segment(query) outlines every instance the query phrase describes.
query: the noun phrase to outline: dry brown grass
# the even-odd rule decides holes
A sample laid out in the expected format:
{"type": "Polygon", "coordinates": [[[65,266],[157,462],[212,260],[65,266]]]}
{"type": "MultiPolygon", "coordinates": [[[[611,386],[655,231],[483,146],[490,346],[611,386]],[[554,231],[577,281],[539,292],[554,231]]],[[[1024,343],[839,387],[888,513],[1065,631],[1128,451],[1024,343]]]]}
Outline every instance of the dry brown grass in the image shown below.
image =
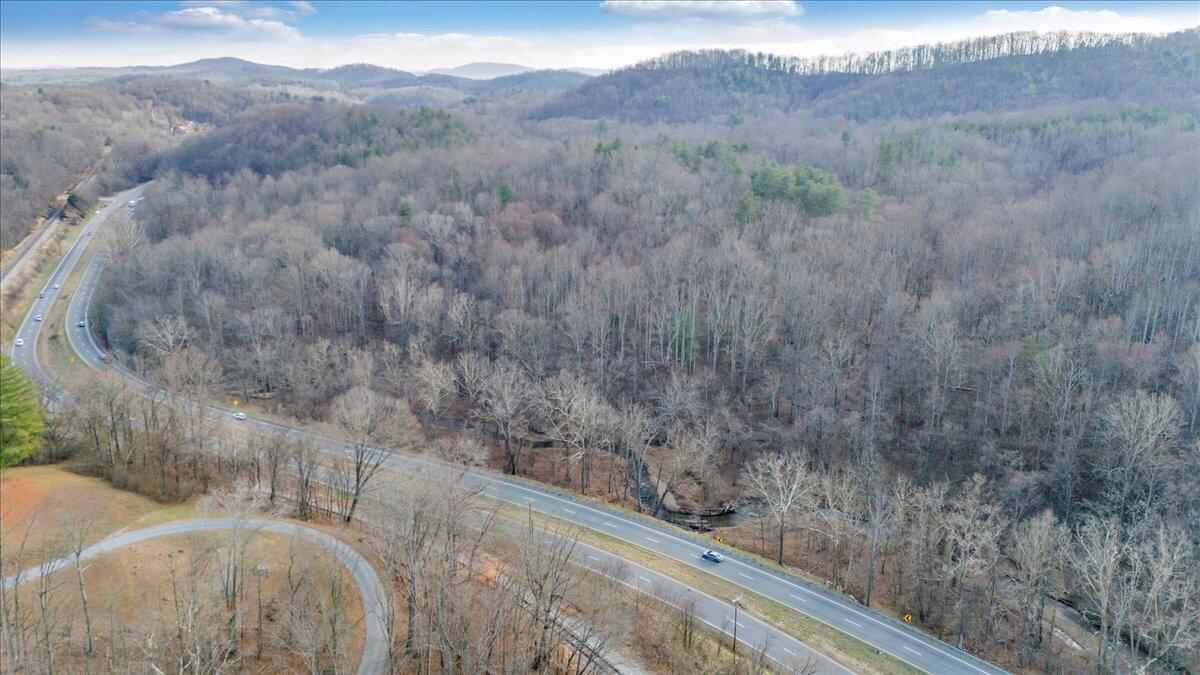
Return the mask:
{"type": "Polygon", "coordinates": [[[5,470],[0,478],[0,536],[4,538],[6,574],[9,561],[15,560],[16,550],[24,540],[27,556],[43,550],[56,538],[65,519],[73,517],[87,518],[90,543],[97,541],[122,528],[139,523],[161,522],[160,518],[180,517],[180,509],[166,507],[140,495],[116,489],[101,479],[78,475],[59,465],[19,467],[5,470]]]}
{"type": "MultiPolygon", "coordinates": [[[[141,542],[100,556],[87,563],[84,575],[96,645],[93,659],[85,658],[85,624],[73,566],[56,573],[52,580],[57,634],[70,637],[56,651],[56,667],[73,672],[83,672],[102,667],[109,653],[136,652],[140,643],[169,644],[177,624],[175,584],[186,590],[191,568],[212,562],[213,552],[224,543],[220,532],[163,537],[141,542]]],[[[240,605],[239,668],[240,672],[300,672],[304,664],[270,637],[279,630],[281,599],[286,592],[289,566],[316,562],[321,565],[313,586],[325,586],[333,573],[341,576],[347,590],[340,611],[349,628],[344,650],[343,668],[351,670],[357,665],[364,641],[362,603],[348,573],[325,554],[312,545],[282,534],[260,533],[247,549],[245,570],[264,563],[270,572],[262,584],[265,645],[262,659],[256,658],[258,591],[255,579],[247,576],[240,605]]],[[[31,588],[22,591],[32,599],[31,588]]]]}

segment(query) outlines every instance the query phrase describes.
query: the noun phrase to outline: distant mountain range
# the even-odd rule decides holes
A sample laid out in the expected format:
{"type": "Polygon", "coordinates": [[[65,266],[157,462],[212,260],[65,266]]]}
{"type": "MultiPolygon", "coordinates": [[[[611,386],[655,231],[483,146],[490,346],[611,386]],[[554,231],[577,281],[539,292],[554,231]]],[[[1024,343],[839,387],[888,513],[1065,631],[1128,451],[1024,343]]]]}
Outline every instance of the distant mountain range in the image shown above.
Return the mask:
{"type": "MultiPolygon", "coordinates": [[[[441,68],[430,70],[428,74],[447,75],[464,78],[485,80],[534,72],[538,70],[518,64],[486,62],[474,62],[451,68],[441,68]]],[[[586,68],[567,68],[562,70],[593,76],[601,75],[610,71],[602,69],[586,68]]]]}
{"type": "MultiPolygon", "coordinates": [[[[0,69],[0,79],[11,85],[53,83],[86,83],[123,77],[156,76],[199,77],[230,82],[261,79],[306,81],[331,79],[344,83],[359,78],[372,81],[393,81],[397,78],[414,81],[431,76],[446,76],[458,79],[487,80],[539,72],[553,72],[510,63],[474,62],[451,68],[437,68],[421,74],[367,64],[350,64],[327,69],[302,69],[262,64],[231,57],[203,59],[171,66],[151,66],[20,69],[0,69]]],[[[602,69],[569,68],[562,71],[592,76],[610,72],[602,69]]]]}
{"type": "Polygon", "coordinates": [[[428,71],[429,74],[447,75],[471,79],[485,80],[505,76],[516,75],[534,71],[535,69],[517,64],[486,62],[475,62],[451,68],[439,68],[428,71]]]}
{"type": "Polygon", "coordinates": [[[351,64],[328,69],[302,69],[262,64],[231,57],[205,59],[171,66],[138,66],[111,68],[82,68],[15,70],[0,70],[0,80],[7,86],[38,84],[86,84],[100,82],[117,82],[140,78],[161,77],[207,80],[214,83],[240,86],[251,85],[292,88],[298,93],[339,95],[357,100],[370,101],[382,98],[396,102],[432,104],[449,104],[469,96],[510,91],[553,92],[577,86],[588,79],[589,75],[567,70],[535,70],[511,64],[470,64],[449,70],[470,73],[470,76],[431,72],[423,75],[369,64],[351,64]]]}

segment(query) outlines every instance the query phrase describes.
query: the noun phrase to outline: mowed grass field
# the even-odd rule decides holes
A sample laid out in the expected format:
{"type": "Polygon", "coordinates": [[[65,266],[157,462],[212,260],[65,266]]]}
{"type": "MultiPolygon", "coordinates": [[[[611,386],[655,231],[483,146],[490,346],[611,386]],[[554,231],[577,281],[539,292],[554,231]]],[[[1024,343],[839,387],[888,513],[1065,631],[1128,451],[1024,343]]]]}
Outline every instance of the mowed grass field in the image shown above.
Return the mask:
{"type": "Polygon", "coordinates": [[[19,550],[23,547],[27,556],[52,548],[70,520],[84,521],[88,544],[98,541],[123,528],[146,526],[195,514],[191,506],[167,506],[136,494],[116,489],[101,479],[83,476],[71,472],[61,465],[19,467],[5,470],[0,475],[0,532],[4,546],[4,573],[9,574],[8,564],[16,560],[19,550]]]}

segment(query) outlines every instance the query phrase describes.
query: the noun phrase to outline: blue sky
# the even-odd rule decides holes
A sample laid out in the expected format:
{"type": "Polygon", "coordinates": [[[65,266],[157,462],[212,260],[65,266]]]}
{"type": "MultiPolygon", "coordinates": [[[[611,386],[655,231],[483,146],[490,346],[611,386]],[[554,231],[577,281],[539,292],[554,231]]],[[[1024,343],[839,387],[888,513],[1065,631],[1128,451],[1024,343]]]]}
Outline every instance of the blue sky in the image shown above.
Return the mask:
{"type": "Polygon", "coordinates": [[[207,0],[131,2],[30,2],[6,0],[0,4],[0,62],[5,67],[162,65],[218,55],[300,67],[330,67],[356,61],[419,71],[477,61],[513,62],[536,67],[614,68],[677,49],[712,47],[753,49],[801,56],[868,51],[1019,30],[1086,30],[1106,32],[1162,32],[1200,25],[1200,2],[797,2],[793,0],[753,0],[748,2],[628,0],[557,2],[304,2],[263,2],[207,0]]]}

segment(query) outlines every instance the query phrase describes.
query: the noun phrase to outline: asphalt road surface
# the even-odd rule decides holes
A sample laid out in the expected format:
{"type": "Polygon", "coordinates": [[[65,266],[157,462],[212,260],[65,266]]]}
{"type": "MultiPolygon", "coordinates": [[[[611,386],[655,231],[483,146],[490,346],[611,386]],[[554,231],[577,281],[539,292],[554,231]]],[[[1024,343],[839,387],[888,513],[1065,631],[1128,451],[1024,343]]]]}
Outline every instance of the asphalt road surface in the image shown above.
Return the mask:
{"type": "MultiPolygon", "coordinates": [[[[773,569],[735,551],[723,548],[725,563],[712,563],[699,557],[712,543],[662,524],[542,486],[492,472],[478,471],[468,477],[486,495],[529,508],[625,541],[702,570],[753,593],[765,596],[853,637],[920,670],[930,673],[994,674],[1006,672],[948,644],[865,607],[850,598],[773,569]]],[[[148,393],[159,390],[107,357],[90,329],[91,299],[104,264],[99,257],[91,262],[70,302],[66,331],[80,358],[94,368],[115,368],[148,393]],[[88,328],[77,327],[82,320],[88,328]]],[[[738,641],[754,648],[766,646],[768,656],[786,668],[797,662],[817,661],[822,672],[846,672],[838,665],[813,651],[784,632],[739,611],[738,641]]],[[[259,431],[308,439],[332,452],[350,452],[346,442],[252,416],[239,423],[259,431]]],[[[13,349],[15,361],[45,386],[54,387],[38,366],[33,348],[40,324],[27,319],[17,334],[25,338],[26,347],[13,349]],[[17,350],[27,350],[18,358],[17,350]]],[[[46,314],[57,293],[52,284],[65,278],[78,261],[87,238],[81,235],[47,285],[46,298],[35,303],[29,314],[46,314]]],[[[709,599],[705,621],[732,634],[733,610],[729,598],[709,599]],[[724,602],[723,612],[716,608],[724,602]]],[[[104,226],[118,208],[141,194],[142,185],[119,196],[88,225],[88,230],[104,226]]],[[[395,453],[387,461],[395,466],[437,465],[436,461],[422,456],[395,453]]],[[[207,403],[192,403],[214,418],[229,418],[234,410],[207,403]]],[[[679,582],[647,573],[645,577],[696,592],[679,582]]]]}
{"type": "Polygon", "coordinates": [[[36,316],[48,317],[50,308],[63,289],[54,287],[64,285],[67,278],[85,250],[93,235],[133,200],[140,198],[145,189],[145,184],[117,195],[88,221],[41,291],[40,297],[35,299],[14,336],[10,351],[13,362],[31,375],[44,391],[56,393],[57,387],[44,373],[37,362],[36,347],[38,334],[42,323],[36,320],[36,316]],[[21,348],[15,345],[18,337],[25,342],[21,348]]]}
{"type": "MultiPolygon", "coordinates": [[[[53,236],[62,225],[62,216],[66,208],[65,204],[39,226],[41,230],[33,240],[17,244],[17,250],[15,256],[7,263],[0,267],[0,292],[4,291],[12,280],[20,273],[21,269],[33,259],[46,241],[53,236]]],[[[94,173],[74,186],[69,192],[74,192],[94,180],[94,173]]]]}
{"type": "MultiPolygon", "coordinates": [[[[369,675],[387,672],[388,657],[384,619],[386,612],[384,601],[387,592],[383,582],[368,561],[351,547],[329,534],[310,528],[287,522],[263,519],[216,518],[215,519],[180,521],[116,534],[83,550],[79,558],[85,560],[152,538],[201,532],[222,531],[238,528],[277,533],[302,538],[314,544],[332,556],[352,574],[364,608],[365,642],[358,672],[362,675],[369,675]]],[[[4,586],[7,591],[20,583],[28,582],[73,564],[75,556],[65,556],[39,566],[25,570],[5,579],[4,586]]]]}

